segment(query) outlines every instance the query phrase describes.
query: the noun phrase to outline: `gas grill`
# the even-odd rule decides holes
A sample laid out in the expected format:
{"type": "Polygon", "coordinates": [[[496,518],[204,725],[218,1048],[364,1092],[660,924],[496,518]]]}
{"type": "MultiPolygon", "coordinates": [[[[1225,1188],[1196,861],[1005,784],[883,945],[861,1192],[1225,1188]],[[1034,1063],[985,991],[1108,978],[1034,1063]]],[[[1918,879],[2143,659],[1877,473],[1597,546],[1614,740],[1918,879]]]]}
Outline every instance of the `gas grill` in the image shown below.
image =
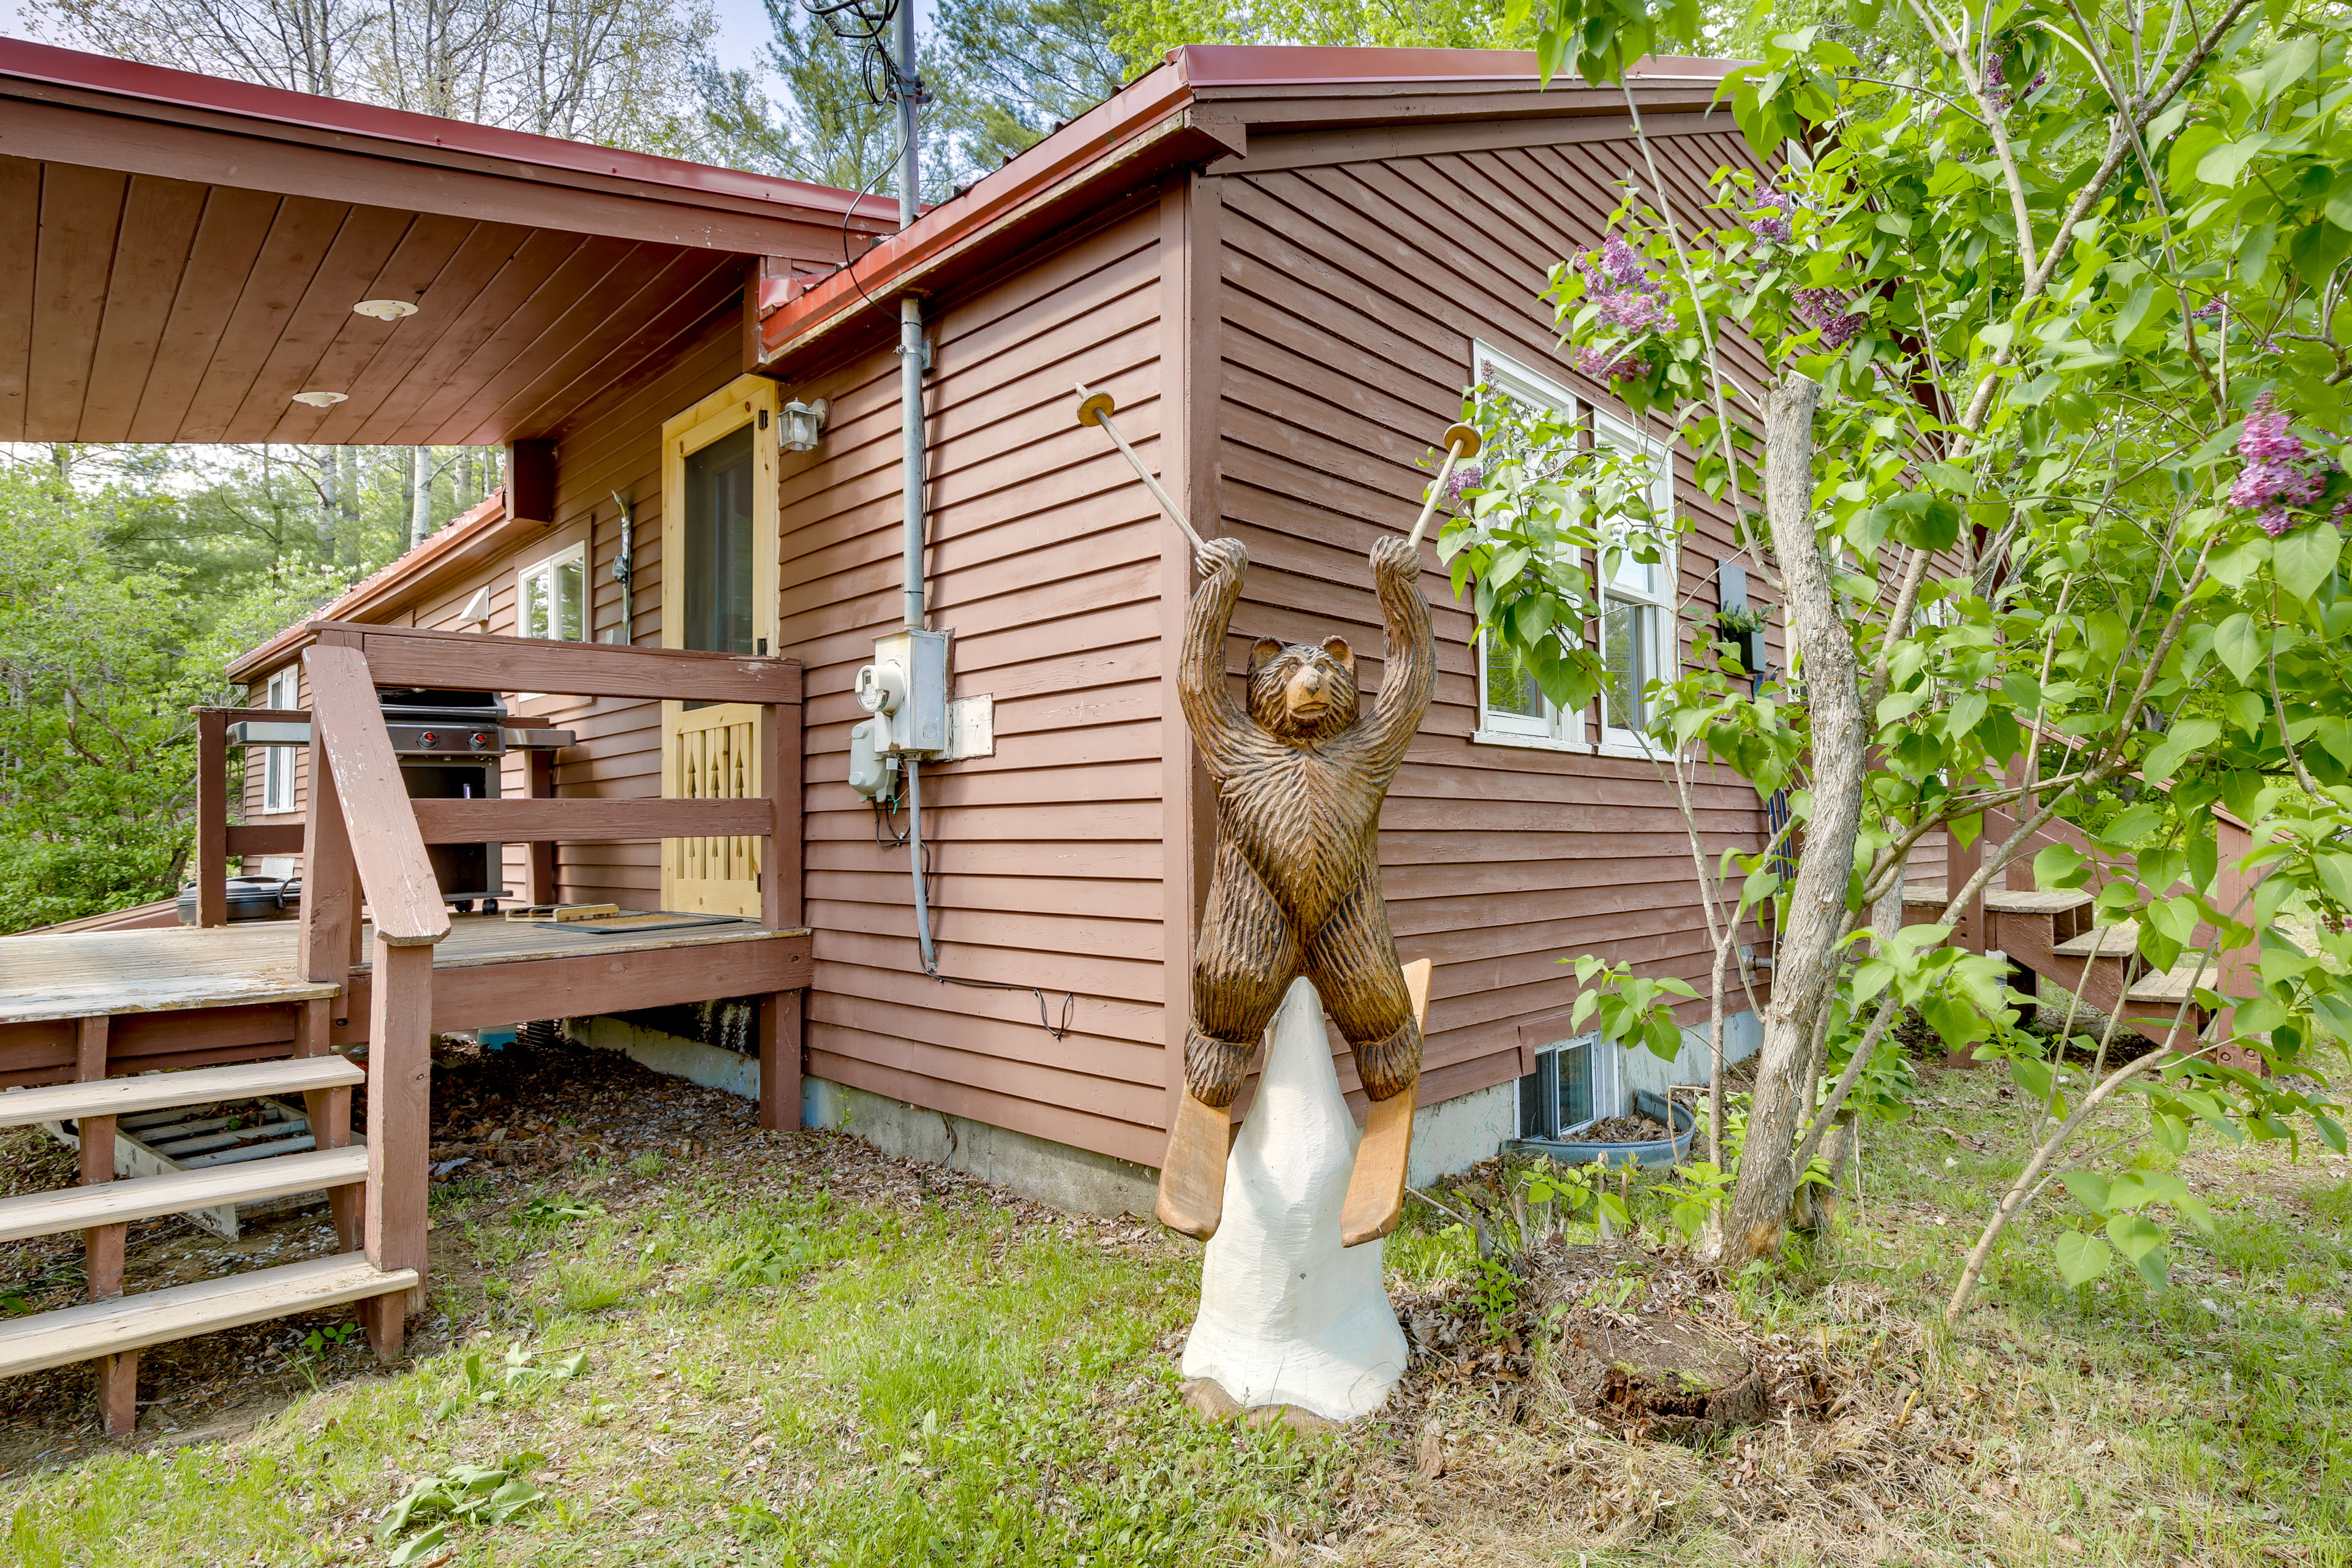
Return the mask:
{"type": "MultiPolygon", "coordinates": [[[[377,689],[381,710],[410,798],[453,799],[499,798],[501,758],[511,750],[562,748],[574,742],[574,732],[545,727],[543,721],[511,720],[497,693],[410,687],[377,689]]],[[[478,900],[489,913],[509,891],[502,885],[503,846],[497,843],[428,845],[428,855],[444,900],[467,911],[478,900]]],[[[229,726],[229,740],[238,744],[295,746],[310,742],[310,725],[257,719],[229,726]]]]}
{"type": "MultiPolygon", "coordinates": [[[[377,696],[410,798],[451,799],[499,798],[500,792],[500,759],[507,751],[504,702],[496,693],[413,688],[379,688],[377,696]]],[[[494,842],[428,845],[428,853],[443,898],[461,910],[470,910],[477,900],[490,910],[508,891],[502,885],[502,845],[494,842]]]]}

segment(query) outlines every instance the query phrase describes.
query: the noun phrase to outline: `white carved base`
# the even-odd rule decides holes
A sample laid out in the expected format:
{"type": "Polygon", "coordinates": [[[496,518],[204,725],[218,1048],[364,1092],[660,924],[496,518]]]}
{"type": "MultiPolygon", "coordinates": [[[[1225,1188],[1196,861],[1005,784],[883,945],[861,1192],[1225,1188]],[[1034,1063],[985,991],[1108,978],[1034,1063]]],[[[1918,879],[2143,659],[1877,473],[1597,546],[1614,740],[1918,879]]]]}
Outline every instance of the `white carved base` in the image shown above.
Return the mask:
{"type": "Polygon", "coordinates": [[[1213,1379],[1243,1407],[1289,1405],[1338,1422],[1376,1411],[1405,1370],[1408,1346],[1382,1285],[1383,1242],[1342,1247],[1340,1218],[1360,1135],[1339,1085],[1316,987],[1301,977],[1294,982],[1270,1028],[1265,1065],[1255,1102],[1231,1152],[1220,1227],[1206,1245],[1200,1310],[1183,1352],[1182,1375],[1213,1379]]]}

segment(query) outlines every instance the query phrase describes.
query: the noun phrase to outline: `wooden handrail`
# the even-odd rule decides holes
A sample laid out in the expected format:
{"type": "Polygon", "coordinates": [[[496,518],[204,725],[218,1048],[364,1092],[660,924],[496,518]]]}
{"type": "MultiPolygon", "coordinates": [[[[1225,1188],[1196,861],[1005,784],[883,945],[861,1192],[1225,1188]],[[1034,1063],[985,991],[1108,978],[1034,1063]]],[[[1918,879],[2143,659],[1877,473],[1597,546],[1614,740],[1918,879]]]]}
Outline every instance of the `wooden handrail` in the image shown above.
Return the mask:
{"type": "Polygon", "coordinates": [[[302,655],[313,697],[314,739],[332,774],[352,852],[379,940],[395,945],[436,943],[449,931],[449,920],[377,700],[374,675],[360,648],[319,642],[302,655]]]}
{"type": "Polygon", "coordinates": [[[802,699],[802,669],[797,661],[707,652],[500,637],[471,633],[319,620],[302,627],[314,646],[334,642],[362,652],[375,682],[387,686],[418,686],[457,689],[531,690],[571,696],[798,704],[802,699]]]}

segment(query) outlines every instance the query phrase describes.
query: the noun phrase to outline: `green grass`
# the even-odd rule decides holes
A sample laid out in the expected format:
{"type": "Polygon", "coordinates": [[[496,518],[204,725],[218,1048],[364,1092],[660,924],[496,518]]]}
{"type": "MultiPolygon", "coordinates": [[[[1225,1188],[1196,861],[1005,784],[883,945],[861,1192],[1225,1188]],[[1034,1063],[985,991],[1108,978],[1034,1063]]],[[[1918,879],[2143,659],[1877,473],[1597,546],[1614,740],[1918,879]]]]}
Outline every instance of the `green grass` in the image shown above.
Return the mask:
{"type": "MultiPolygon", "coordinates": [[[[1198,1289],[1197,1250],[1115,1226],[1044,1221],[968,1194],[939,1198],[834,1140],[801,1141],[852,1179],[777,1175],[793,1163],[674,1165],[654,1181],[587,1166],[503,1206],[487,1184],[436,1192],[438,1234],[461,1240],[479,1281],[436,1299],[468,1319],[471,1336],[445,1354],[310,1394],[243,1437],[184,1450],[108,1451],[20,1481],[0,1498],[0,1562],[25,1566],[387,1563],[375,1521],[420,1480],[499,1471],[541,1493],[501,1522],[453,1525],[450,1564],[1214,1564],[1262,1563],[1528,1565],[2071,1563],[2352,1567],[2352,1163],[2199,1140],[2174,1167],[2213,1203],[2222,1226],[2211,1240],[2174,1226],[2174,1283],[2156,1289],[2127,1270],[2078,1290],[2058,1281],[2047,1246],[2067,1218],[2062,1196],[2027,1213],[1987,1274],[1984,1304],[1950,1334],[1937,1321],[1959,1258],[2015,1163],[2019,1113],[1990,1073],[1934,1077],[1916,1121],[1869,1131],[1864,1192],[1785,1273],[1738,1279],[1717,1300],[1751,1330],[1822,1347],[1857,1401],[1820,1429],[1761,1427],[1695,1450],[1598,1434],[1532,1386],[1536,1415],[1509,1419],[1488,1384],[1422,1384],[1407,1422],[1332,1437],[1208,1425],[1181,1406],[1173,1359],[1198,1289]],[[1440,1479],[1416,1474],[1415,1447],[1434,1426],[1451,1455],[1440,1479]],[[1857,1431],[1854,1463],[1832,1451],[1857,1431]]],[[[1415,1208],[1387,1252],[1392,1289],[1450,1299],[1471,1321],[1479,1271],[1468,1237],[1415,1208]]],[[[1635,1215],[1657,1237],[1664,1199],[1637,1187],[1635,1215]]],[[[1626,1289],[1674,1259],[1633,1258],[1615,1280],[1626,1289]]]]}
{"type": "Polygon", "coordinates": [[[1330,1443],[1208,1426],[1181,1408],[1161,1341],[1184,1322],[1196,1266],[1174,1245],[1119,1255],[1057,1228],[1018,1226],[982,1203],[885,1213],[798,1188],[740,1201],[714,1182],[625,1215],[513,1225],[448,1205],[490,1269],[492,1327],[463,1350],[302,1400],[252,1437],[218,1449],[110,1454],[20,1484],[0,1541],[0,1560],[31,1568],[157,1563],[384,1562],[372,1521],[415,1478],[530,1452],[545,1500],[499,1524],[457,1531],[457,1563],[1045,1563],[1246,1561],[1252,1539],[1319,1518],[1318,1480],[1335,1459],[1330,1443]],[[541,1367],[584,1351],[578,1378],[528,1375],[482,1402],[464,1366],[469,1351],[493,1370],[518,1338],[541,1367]]]}

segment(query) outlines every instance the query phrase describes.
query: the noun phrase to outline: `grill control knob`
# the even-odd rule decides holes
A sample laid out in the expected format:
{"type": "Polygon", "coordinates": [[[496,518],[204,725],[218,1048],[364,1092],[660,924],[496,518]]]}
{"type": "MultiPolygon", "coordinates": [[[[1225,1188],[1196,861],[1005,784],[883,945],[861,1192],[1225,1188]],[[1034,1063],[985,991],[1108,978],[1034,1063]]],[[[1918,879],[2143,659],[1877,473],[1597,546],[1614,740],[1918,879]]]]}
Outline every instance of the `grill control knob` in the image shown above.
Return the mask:
{"type": "Polygon", "coordinates": [[[436,731],[425,730],[419,734],[419,742],[422,748],[432,749],[437,748],[438,739],[436,731]]]}
{"type": "Polygon", "coordinates": [[[479,750],[488,748],[491,743],[492,738],[488,732],[477,731],[469,736],[469,744],[473,749],[479,750]]]}

